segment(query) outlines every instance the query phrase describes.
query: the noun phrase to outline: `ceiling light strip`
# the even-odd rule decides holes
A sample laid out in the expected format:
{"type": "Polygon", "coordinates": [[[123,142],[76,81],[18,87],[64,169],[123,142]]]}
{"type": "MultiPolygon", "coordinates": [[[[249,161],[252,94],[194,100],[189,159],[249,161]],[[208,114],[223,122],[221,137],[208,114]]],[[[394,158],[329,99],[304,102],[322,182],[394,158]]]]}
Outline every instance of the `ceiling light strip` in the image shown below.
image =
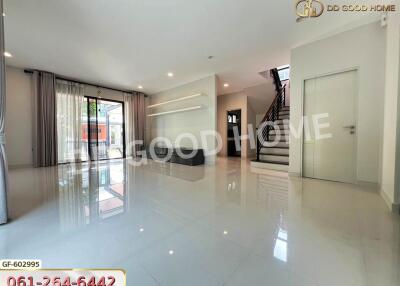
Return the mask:
{"type": "Polygon", "coordinates": [[[183,101],[189,99],[201,96],[203,95],[202,93],[198,93],[198,94],[191,95],[176,99],[163,102],[151,105],[150,105],[146,108],[151,108],[163,105],[168,104],[175,102],[183,101]]]}
{"type": "Polygon", "coordinates": [[[195,110],[200,109],[204,106],[200,105],[197,105],[199,106],[196,106],[180,109],[169,111],[157,113],[155,113],[147,115],[148,117],[152,117],[157,116],[164,115],[168,114],[181,112],[195,110]]]}

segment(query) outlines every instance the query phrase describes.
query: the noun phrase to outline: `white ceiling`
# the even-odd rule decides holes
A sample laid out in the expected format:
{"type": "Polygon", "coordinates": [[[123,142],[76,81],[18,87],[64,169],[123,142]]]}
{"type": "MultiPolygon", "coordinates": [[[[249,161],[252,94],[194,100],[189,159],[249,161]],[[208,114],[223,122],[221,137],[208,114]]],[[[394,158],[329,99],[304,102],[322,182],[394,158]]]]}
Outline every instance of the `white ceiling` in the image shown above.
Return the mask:
{"type": "MultiPolygon", "coordinates": [[[[150,94],[167,89],[213,74],[217,74],[221,83],[228,82],[231,86],[225,89],[220,86],[220,94],[233,92],[264,83],[264,79],[257,72],[290,63],[290,48],[320,37],[325,34],[337,30],[366,18],[363,13],[325,13],[320,18],[308,19],[297,24],[294,9],[294,0],[271,1],[267,0],[78,0],[4,0],[6,16],[5,23],[6,49],[15,56],[7,60],[9,65],[47,70],[70,77],[120,88],[135,89],[139,84],[145,87],[144,91],[150,94]],[[176,75],[172,79],[165,76],[170,70],[176,75]],[[211,60],[207,59],[210,55],[216,57],[211,60]]],[[[364,0],[363,3],[377,2],[373,0],[364,0]]],[[[346,3],[346,0],[340,0],[336,3],[346,3]]]]}

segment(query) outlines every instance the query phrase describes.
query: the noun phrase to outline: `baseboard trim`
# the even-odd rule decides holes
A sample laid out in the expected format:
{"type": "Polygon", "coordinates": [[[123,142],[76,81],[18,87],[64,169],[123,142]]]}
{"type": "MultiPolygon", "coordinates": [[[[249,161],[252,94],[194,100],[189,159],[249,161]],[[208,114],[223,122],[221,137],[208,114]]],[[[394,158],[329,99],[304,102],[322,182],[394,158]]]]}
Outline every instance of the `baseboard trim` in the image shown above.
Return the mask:
{"type": "Polygon", "coordinates": [[[22,164],[20,165],[9,165],[8,168],[10,170],[22,169],[29,168],[33,168],[33,165],[29,164],[22,164]]]}
{"type": "Polygon", "coordinates": [[[290,178],[291,177],[301,177],[300,173],[294,172],[288,172],[290,178]]]}
{"type": "Polygon", "coordinates": [[[381,197],[383,198],[389,209],[393,212],[399,212],[400,205],[398,204],[393,203],[384,191],[385,190],[381,189],[380,192],[381,197]]]}
{"type": "Polygon", "coordinates": [[[252,168],[256,168],[272,170],[286,172],[287,174],[288,169],[288,165],[284,165],[269,163],[255,161],[251,161],[250,164],[250,165],[252,168]]]}
{"type": "Polygon", "coordinates": [[[214,155],[207,155],[209,156],[205,156],[205,160],[204,164],[208,166],[212,166],[216,164],[216,156],[214,155]]]}
{"type": "Polygon", "coordinates": [[[400,203],[393,203],[392,206],[392,212],[393,212],[400,215],[400,203]]]}
{"type": "Polygon", "coordinates": [[[355,183],[358,185],[362,187],[364,187],[375,191],[379,191],[379,184],[377,183],[365,181],[361,181],[359,180],[355,183]]]}

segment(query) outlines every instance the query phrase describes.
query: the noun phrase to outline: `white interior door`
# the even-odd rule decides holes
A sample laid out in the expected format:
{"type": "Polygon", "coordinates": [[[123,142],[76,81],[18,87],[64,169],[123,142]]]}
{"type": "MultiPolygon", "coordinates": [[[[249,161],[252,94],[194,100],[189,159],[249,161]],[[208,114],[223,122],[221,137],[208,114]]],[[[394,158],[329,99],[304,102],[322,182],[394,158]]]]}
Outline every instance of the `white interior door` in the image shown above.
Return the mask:
{"type": "Polygon", "coordinates": [[[304,112],[305,118],[309,123],[311,136],[307,136],[307,128],[304,129],[303,136],[303,176],[313,178],[352,183],[356,180],[356,139],[357,133],[356,126],[356,119],[357,75],[357,71],[350,71],[316,78],[305,81],[304,98],[304,112]],[[321,134],[331,134],[331,138],[320,139],[316,137],[316,127],[312,119],[322,114],[329,117],[318,120],[321,123],[329,123],[329,127],[320,129],[321,134]]]}

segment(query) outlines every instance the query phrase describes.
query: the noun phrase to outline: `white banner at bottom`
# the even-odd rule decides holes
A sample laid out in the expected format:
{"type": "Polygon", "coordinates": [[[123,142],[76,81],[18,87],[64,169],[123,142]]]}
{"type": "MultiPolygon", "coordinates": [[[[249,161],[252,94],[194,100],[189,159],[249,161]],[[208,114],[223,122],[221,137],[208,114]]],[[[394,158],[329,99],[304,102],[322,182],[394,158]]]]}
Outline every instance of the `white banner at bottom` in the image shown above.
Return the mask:
{"type": "Polygon", "coordinates": [[[39,269],[35,270],[0,270],[0,286],[10,286],[126,286],[126,276],[124,270],[108,269],[39,269]]]}

